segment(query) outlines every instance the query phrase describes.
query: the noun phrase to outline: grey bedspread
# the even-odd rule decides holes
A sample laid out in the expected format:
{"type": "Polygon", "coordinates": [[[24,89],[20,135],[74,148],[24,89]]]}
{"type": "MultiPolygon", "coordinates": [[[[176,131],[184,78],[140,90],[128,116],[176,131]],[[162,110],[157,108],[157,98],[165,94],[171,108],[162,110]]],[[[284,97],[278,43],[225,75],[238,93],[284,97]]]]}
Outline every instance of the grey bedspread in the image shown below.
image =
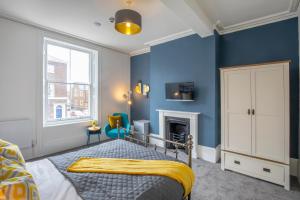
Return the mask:
{"type": "Polygon", "coordinates": [[[123,175],[113,174],[89,173],[71,173],[66,171],[68,166],[81,157],[94,157],[117,158],[143,159],[148,160],[174,160],[174,158],[165,155],[152,149],[148,149],[142,146],[134,144],[130,142],[122,140],[116,140],[88,148],[56,156],[50,157],[49,159],[63,175],[71,181],[80,196],[85,200],[135,200],[133,199],[142,200],[182,200],[183,192],[184,192],[181,184],[172,179],[166,177],[158,176],[123,175]]]}

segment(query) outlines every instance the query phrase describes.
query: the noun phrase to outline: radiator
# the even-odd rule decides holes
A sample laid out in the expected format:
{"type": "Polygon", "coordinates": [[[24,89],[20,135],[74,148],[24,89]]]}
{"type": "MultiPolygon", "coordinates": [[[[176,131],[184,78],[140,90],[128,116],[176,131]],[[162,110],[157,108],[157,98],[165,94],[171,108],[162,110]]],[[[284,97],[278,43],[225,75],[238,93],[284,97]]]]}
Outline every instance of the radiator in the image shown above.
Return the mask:
{"type": "Polygon", "coordinates": [[[0,139],[2,139],[18,145],[20,149],[23,149],[32,147],[34,139],[33,126],[32,121],[28,119],[20,119],[18,120],[0,121],[0,139]]]}

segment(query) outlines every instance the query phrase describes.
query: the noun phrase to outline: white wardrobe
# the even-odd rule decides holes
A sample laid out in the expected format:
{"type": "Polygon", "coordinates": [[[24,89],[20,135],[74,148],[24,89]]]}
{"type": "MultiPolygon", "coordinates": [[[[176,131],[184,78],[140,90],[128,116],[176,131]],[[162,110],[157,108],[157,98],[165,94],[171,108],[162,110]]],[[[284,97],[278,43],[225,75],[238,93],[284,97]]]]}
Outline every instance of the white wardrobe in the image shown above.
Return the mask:
{"type": "Polygon", "coordinates": [[[289,108],[289,60],[281,62],[224,68],[221,69],[221,166],[223,170],[227,169],[265,180],[271,182],[282,185],[288,190],[290,189],[289,146],[290,135],[289,108]]]}

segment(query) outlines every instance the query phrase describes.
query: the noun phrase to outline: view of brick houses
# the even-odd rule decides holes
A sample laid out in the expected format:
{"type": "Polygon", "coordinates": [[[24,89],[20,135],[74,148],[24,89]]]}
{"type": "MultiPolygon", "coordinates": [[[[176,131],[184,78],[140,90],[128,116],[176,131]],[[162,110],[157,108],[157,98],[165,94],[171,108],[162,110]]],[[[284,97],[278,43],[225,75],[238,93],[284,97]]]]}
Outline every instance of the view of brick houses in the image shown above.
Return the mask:
{"type": "MultiPolygon", "coordinates": [[[[73,56],[64,56],[69,54],[59,54],[59,51],[53,51],[57,53],[48,54],[47,61],[47,69],[48,91],[48,120],[55,120],[85,117],[90,115],[89,110],[90,86],[87,84],[81,84],[74,81],[70,82],[70,78],[71,70],[77,70],[72,68],[71,61],[76,61],[76,59],[71,60],[73,56]],[[57,54],[57,56],[54,55],[57,54]]],[[[61,48],[60,50],[70,51],[69,52],[70,55],[72,50],[62,48],[53,46],[52,48],[61,48]]],[[[90,64],[88,63],[81,67],[84,69],[88,68],[85,66],[90,64]]]]}

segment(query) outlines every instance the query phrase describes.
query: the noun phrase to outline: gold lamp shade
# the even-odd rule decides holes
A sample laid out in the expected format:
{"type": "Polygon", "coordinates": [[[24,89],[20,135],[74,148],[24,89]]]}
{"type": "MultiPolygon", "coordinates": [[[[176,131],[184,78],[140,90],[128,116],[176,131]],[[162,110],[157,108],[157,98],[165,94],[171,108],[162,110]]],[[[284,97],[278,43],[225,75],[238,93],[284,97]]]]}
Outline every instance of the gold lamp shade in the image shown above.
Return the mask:
{"type": "Polygon", "coordinates": [[[133,10],[129,9],[123,9],[118,11],[117,11],[115,15],[115,29],[119,32],[123,34],[130,35],[132,35],[140,33],[142,29],[142,19],[141,15],[137,12],[133,10]]]}

